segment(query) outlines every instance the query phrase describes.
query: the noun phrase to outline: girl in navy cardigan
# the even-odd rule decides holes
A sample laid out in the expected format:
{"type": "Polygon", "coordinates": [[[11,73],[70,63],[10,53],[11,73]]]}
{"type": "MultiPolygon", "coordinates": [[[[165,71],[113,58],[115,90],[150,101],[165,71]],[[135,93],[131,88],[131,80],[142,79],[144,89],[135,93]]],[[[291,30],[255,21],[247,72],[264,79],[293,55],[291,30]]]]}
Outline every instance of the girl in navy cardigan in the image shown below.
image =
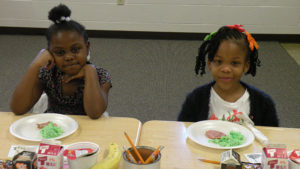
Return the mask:
{"type": "Polygon", "coordinates": [[[256,88],[240,81],[243,74],[250,74],[255,77],[256,71],[256,67],[260,65],[260,62],[257,51],[259,47],[252,36],[242,28],[242,25],[229,25],[220,28],[217,32],[213,32],[205,37],[204,41],[200,47],[196,62],[195,70],[196,74],[205,74],[206,61],[205,57],[207,54],[207,65],[214,79],[214,81],[197,88],[188,95],[182,107],[182,109],[178,117],[178,121],[187,121],[194,122],[202,120],[225,120],[234,122],[243,123],[246,121],[254,125],[271,126],[278,126],[279,124],[276,111],[275,106],[270,96],[256,88]]]}

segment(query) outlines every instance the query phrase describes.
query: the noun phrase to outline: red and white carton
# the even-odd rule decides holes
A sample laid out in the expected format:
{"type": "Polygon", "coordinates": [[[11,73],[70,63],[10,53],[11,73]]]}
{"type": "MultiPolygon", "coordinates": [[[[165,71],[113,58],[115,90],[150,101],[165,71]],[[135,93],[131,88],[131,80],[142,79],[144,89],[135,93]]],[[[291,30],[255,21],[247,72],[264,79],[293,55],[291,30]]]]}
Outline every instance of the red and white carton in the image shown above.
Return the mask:
{"type": "Polygon", "coordinates": [[[293,150],[289,156],[289,169],[300,169],[300,149],[297,149],[293,150]]]}
{"type": "Polygon", "coordinates": [[[291,160],[300,165],[300,149],[297,149],[293,150],[289,157],[291,160]]]}
{"type": "Polygon", "coordinates": [[[273,145],[268,145],[268,146],[263,148],[262,157],[262,168],[265,169],[288,169],[288,158],[286,149],[285,145],[281,144],[271,144],[273,145]]]}
{"type": "Polygon", "coordinates": [[[37,156],[37,163],[38,169],[62,169],[63,167],[63,146],[59,145],[55,145],[44,143],[40,143],[37,156]]]}

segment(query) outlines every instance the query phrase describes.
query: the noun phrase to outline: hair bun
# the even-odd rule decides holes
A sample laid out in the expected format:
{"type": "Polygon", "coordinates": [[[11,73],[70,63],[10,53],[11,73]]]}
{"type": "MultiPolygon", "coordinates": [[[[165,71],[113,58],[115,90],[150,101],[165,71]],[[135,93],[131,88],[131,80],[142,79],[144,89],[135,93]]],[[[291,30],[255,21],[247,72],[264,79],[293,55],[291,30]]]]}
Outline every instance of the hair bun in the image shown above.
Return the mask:
{"type": "Polygon", "coordinates": [[[55,23],[61,19],[61,17],[70,17],[71,13],[71,10],[65,5],[63,4],[61,4],[53,8],[49,11],[48,19],[54,22],[55,23]]]}

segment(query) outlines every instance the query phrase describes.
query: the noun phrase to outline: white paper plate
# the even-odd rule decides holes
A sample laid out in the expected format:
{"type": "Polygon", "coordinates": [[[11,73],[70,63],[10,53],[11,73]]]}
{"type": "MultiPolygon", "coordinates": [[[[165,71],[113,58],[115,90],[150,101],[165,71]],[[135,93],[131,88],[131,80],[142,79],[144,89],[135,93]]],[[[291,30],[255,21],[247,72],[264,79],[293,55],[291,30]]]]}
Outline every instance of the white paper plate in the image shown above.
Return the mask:
{"type": "Polygon", "coordinates": [[[187,131],[187,135],[190,139],[199,144],[208,147],[218,149],[235,149],[244,147],[250,145],[254,140],[254,136],[252,132],[243,126],[240,125],[235,123],[225,121],[217,120],[204,120],[206,121],[201,121],[194,123],[188,127],[187,131]],[[211,143],[209,143],[209,138],[204,134],[209,130],[216,130],[224,133],[227,135],[232,131],[237,131],[241,133],[245,138],[245,142],[242,145],[229,147],[223,147],[217,144],[211,143]]]}
{"type": "Polygon", "coordinates": [[[33,141],[41,141],[42,137],[40,133],[40,129],[37,128],[37,124],[40,123],[44,123],[50,121],[54,122],[55,123],[60,127],[61,127],[64,132],[63,134],[58,137],[52,138],[54,139],[58,139],[63,138],[73,133],[77,130],[78,126],[78,123],[72,118],[65,115],[53,113],[45,113],[43,114],[33,115],[25,117],[14,122],[10,127],[10,133],[16,137],[24,140],[33,141]]]}

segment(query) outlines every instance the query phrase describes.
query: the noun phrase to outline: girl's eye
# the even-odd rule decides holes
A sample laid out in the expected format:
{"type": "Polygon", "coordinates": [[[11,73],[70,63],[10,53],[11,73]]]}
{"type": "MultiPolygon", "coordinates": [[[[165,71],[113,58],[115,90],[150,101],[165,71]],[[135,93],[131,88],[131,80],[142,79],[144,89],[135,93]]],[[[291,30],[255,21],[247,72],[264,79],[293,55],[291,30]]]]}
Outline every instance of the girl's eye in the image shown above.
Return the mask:
{"type": "Polygon", "coordinates": [[[73,48],[71,48],[71,52],[74,53],[78,53],[80,49],[81,48],[75,47],[73,48]]]}
{"type": "Polygon", "coordinates": [[[223,62],[220,60],[215,60],[214,62],[219,65],[223,62]]]}
{"type": "Polygon", "coordinates": [[[59,51],[54,51],[55,55],[59,56],[63,56],[65,53],[65,51],[61,50],[57,50],[59,51]]]}
{"type": "Polygon", "coordinates": [[[239,64],[239,62],[232,62],[232,66],[233,65],[235,66],[239,64]]]}

